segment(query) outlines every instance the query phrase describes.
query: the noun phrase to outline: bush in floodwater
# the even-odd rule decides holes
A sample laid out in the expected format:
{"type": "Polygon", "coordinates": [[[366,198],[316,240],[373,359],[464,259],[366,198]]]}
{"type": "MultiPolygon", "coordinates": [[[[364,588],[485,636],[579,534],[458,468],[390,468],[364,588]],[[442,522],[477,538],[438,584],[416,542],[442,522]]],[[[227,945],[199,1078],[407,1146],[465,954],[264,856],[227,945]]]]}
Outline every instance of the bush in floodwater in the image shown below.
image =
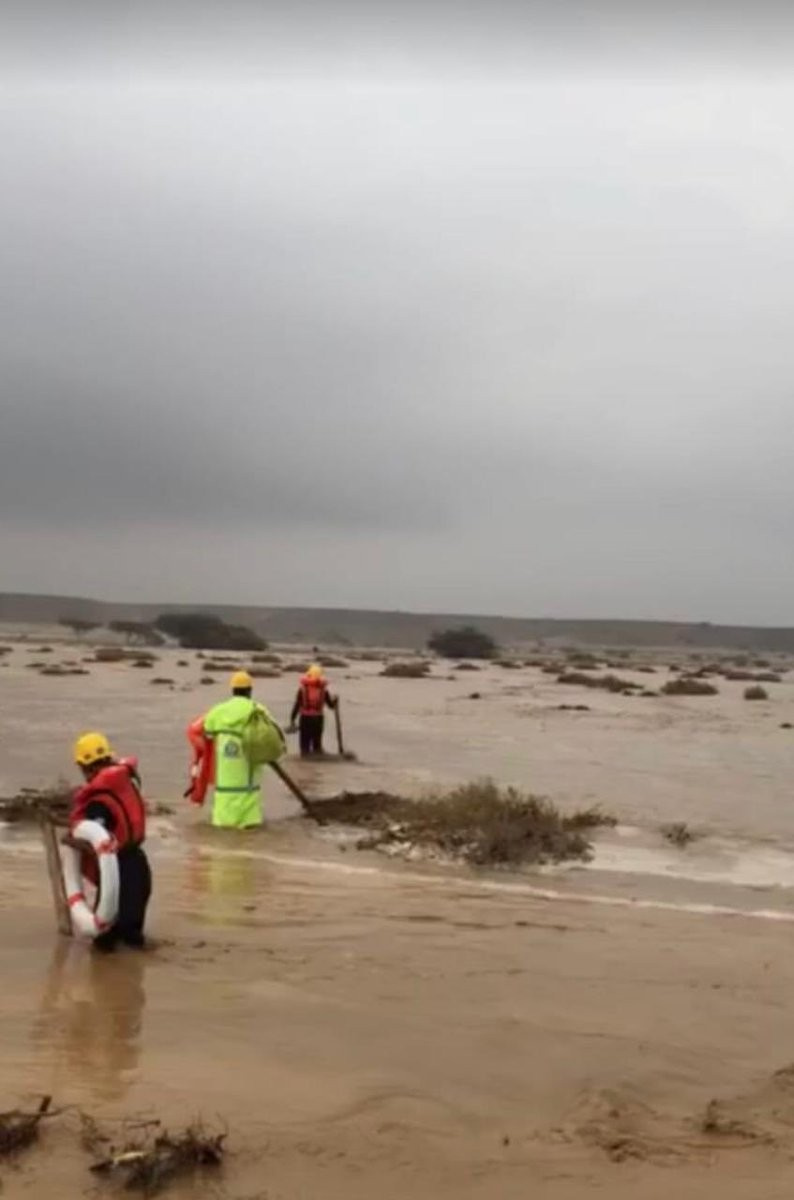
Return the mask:
{"type": "Polygon", "coordinates": [[[94,658],[97,663],[116,663],[123,662],[127,656],[126,650],[121,647],[98,647],[94,653],[94,658]]]}
{"type": "Polygon", "coordinates": [[[75,666],[70,666],[59,664],[53,664],[44,666],[38,671],[41,676],[50,677],[84,676],[90,673],[86,668],[75,666]]]}
{"type": "Polygon", "coordinates": [[[466,625],[442,631],[437,631],[428,639],[427,647],[442,657],[458,659],[493,659],[497,652],[497,645],[493,638],[475,627],[466,625]]]}
{"type": "Polygon", "coordinates": [[[695,839],[696,835],[692,831],[685,822],[675,822],[662,826],[660,831],[665,839],[673,845],[682,849],[695,839]]]}
{"type": "Polygon", "coordinates": [[[317,664],[326,669],[335,669],[339,670],[347,668],[350,665],[348,661],[340,657],[327,654],[319,654],[316,659],[317,664]]]}
{"type": "Polygon", "coordinates": [[[565,653],[571,669],[576,671],[593,670],[597,670],[601,664],[599,660],[594,654],[574,650],[570,650],[565,653]]]}
{"type": "Polygon", "coordinates": [[[318,813],[329,820],[364,827],[368,834],[359,844],[362,849],[391,845],[404,848],[419,846],[476,865],[514,865],[590,858],[592,847],[586,835],[599,826],[614,825],[616,821],[596,808],[563,814],[549,800],[522,793],[512,788],[500,789],[492,780],[484,780],[415,800],[384,793],[344,794],[316,806],[318,813]]]}
{"type": "Polygon", "coordinates": [[[194,612],[184,613],[169,612],[158,617],[155,623],[156,630],[176,639],[182,649],[258,652],[267,650],[267,643],[257,633],[243,626],[229,625],[214,615],[194,612]]]}
{"type": "Polygon", "coordinates": [[[389,663],[380,673],[381,676],[391,678],[408,678],[413,679],[426,678],[430,670],[430,663],[420,660],[411,662],[397,662],[389,663]]]}
{"type": "Polygon", "coordinates": [[[712,696],[718,694],[718,688],[712,684],[689,676],[683,676],[665,683],[661,690],[664,695],[671,696],[712,696]]]}
{"type": "Polygon", "coordinates": [[[608,674],[601,676],[595,676],[576,671],[569,671],[561,674],[557,677],[557,682],[564,685],[580,686],[588,688],[605,690],[617,694],[624,694],[630,692],[637,686],[631,682],[613,674],[608,674]]]}

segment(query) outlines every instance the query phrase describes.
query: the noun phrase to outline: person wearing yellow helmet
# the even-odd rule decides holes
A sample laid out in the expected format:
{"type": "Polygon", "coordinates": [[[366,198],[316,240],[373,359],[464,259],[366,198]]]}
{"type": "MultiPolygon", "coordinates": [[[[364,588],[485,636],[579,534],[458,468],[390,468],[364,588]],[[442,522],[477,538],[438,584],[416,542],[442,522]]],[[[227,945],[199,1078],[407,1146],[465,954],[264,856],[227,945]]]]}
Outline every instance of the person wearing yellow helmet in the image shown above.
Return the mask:
{"type": "Polygon", "coordinates": [[[290,725],[293,729],[298,718],[299,743],[301,757],[323,755],[324,712],[325,706],[333,709],[336,705],[336,700],[331,694],[321,666],[317,664],[312,664],[301,679],[292,709],[290,725]]]}
{"type": "Polygon", "coordinates": [[[263,763],[255,760],[250,751],[249,733],[258,722],[267,723],[283,747],[283,734],[266,708],[253,699],[253,679],[247,671],[236,671],[230,679],[230,697],[211,708],[200,723],[195,722],[191,729],[210,742],[214,761],[214,786],[212,812],[212,822],[215,827],[245,829],[263,824],[261,788],[263,763]]]}
{"type": "MultiPolygon", "coordinates": [[[[107,829],[115,840],[119,871],[119,903],[115,924],[94,939],[94,948],[103,952],[113,951],[119,941],[137,950],[144,947],[144,924],[152,887],[150,864],[143,847],[146,836],[146,805],[142,794],[137,758],[116,758],[104,733],[92,731],[79,736],[74,745],[73,757],[86,782],[73,795],[68,825],[71,832],[84,820],[96,821],[107,829]]],[[[84,861],[84,874],[96,884],[96,861],[92,856],[84,861]]]]}

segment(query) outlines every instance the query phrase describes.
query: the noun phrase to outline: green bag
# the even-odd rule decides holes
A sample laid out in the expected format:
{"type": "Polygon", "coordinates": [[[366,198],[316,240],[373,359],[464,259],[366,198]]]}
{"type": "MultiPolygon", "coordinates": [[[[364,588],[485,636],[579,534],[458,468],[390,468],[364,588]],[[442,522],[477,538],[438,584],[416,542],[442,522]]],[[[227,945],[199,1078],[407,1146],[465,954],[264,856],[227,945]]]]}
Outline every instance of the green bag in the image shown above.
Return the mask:
{"type": "Polygon", "coordinates": [[[283,732],[262,706],[257,705],[244,725],[241,735],[243,752],[250,765],[257,766],[272,763],[281,758],[286,751],[286,743],[283,732]]]}

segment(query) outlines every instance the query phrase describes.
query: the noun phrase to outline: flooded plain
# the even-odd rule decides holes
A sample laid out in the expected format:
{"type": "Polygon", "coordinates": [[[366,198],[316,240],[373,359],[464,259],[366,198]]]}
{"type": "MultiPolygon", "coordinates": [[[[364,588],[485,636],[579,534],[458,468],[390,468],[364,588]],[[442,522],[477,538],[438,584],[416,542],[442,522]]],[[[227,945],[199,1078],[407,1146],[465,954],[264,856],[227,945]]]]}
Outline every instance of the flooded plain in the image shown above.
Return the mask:
{"type": "MultiPolygon", "coordinates": [[[[345,733],[356,762],[287,763],[311,797],[378,788],[409,795],[486,776],[548,796],[565,809],[598,804],[620,822],[598,835],[593,863],[506,873],[389,860],[356,850],[343,831],[313,827],[275,777],[266,786],[267,829],[250,834],[218,833],[181,799],[188,769],[184,726],[225,692],[225,677],[201,685],[201,665],[191,654],[160,652],[154,670],[91,663],[88,676],[47,678],[28,668],[39,647],[16,646],[1,668],[0,795],[69,775],[73,735],[88,727],[104,728],[120,752],[138,754],[148,795],[174,811],[154,821],[149,841],[157,885],[149,922],[157,948],[98,960],[83,946],[54,936],[43,858],[34,831],[8,828],[0,839],[3,986],[0,996],[1,1108],[29,1105],[50,1092],[62,1114],[44,1125],[39,1144],[0,1170],[4,1196],[97,1194],[80,1141],[80,1112],[107,1123],[155,1117],[175,1126],[199,1117],[229,1129],[229,1158],[221,1174],[168,1189],[168,1195],[233,1198],[382,1197],[650,1197],[788,1197],[794,1139],[793,1041],[790,1018],[794,972],[794,817],[789,794],[794,683],[769,684],[770,701],[747,703],[740,683],[723,683],[717,697],[631,697],[566,688],[534,669],[455,673],[437,666],[427,680],[383,679],[378,664],[356,662],[329,675],[344,698],[345,733]],[[684,850],[669,844],[660,827],[684,821],[697,836],[684,850]],[[581,701],[590,711],[561,711],[557,706],[581,701]]],[[[298,677],[258,680],[257,695],[285,722],[298,677]]],[[[655,690],[667,675],[642,676],[655,690]]],[[[56,660],[79,654],[56,647],[56,660]]]]}

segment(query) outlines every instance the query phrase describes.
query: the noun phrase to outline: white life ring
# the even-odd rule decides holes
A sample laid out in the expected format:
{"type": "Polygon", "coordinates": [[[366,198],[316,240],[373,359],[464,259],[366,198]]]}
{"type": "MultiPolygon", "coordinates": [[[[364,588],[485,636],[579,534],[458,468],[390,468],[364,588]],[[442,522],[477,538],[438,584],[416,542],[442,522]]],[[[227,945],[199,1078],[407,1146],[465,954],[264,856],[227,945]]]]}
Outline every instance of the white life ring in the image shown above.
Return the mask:
{"type": "Polygon", "coordinates": [[[83,819],[72,831],[73,838],[90,844],[97,857],[99,868],[99,886],[95,907],[91,907],[86,899],[81,866],[81,853],[73,847],[67,846],[63,848],[63,866],[67,897],[75,933],[85,937],[95,938],[113,925],[118,914],[119,894],[119,871],[115,840],[99,822],[83,819]]]}

